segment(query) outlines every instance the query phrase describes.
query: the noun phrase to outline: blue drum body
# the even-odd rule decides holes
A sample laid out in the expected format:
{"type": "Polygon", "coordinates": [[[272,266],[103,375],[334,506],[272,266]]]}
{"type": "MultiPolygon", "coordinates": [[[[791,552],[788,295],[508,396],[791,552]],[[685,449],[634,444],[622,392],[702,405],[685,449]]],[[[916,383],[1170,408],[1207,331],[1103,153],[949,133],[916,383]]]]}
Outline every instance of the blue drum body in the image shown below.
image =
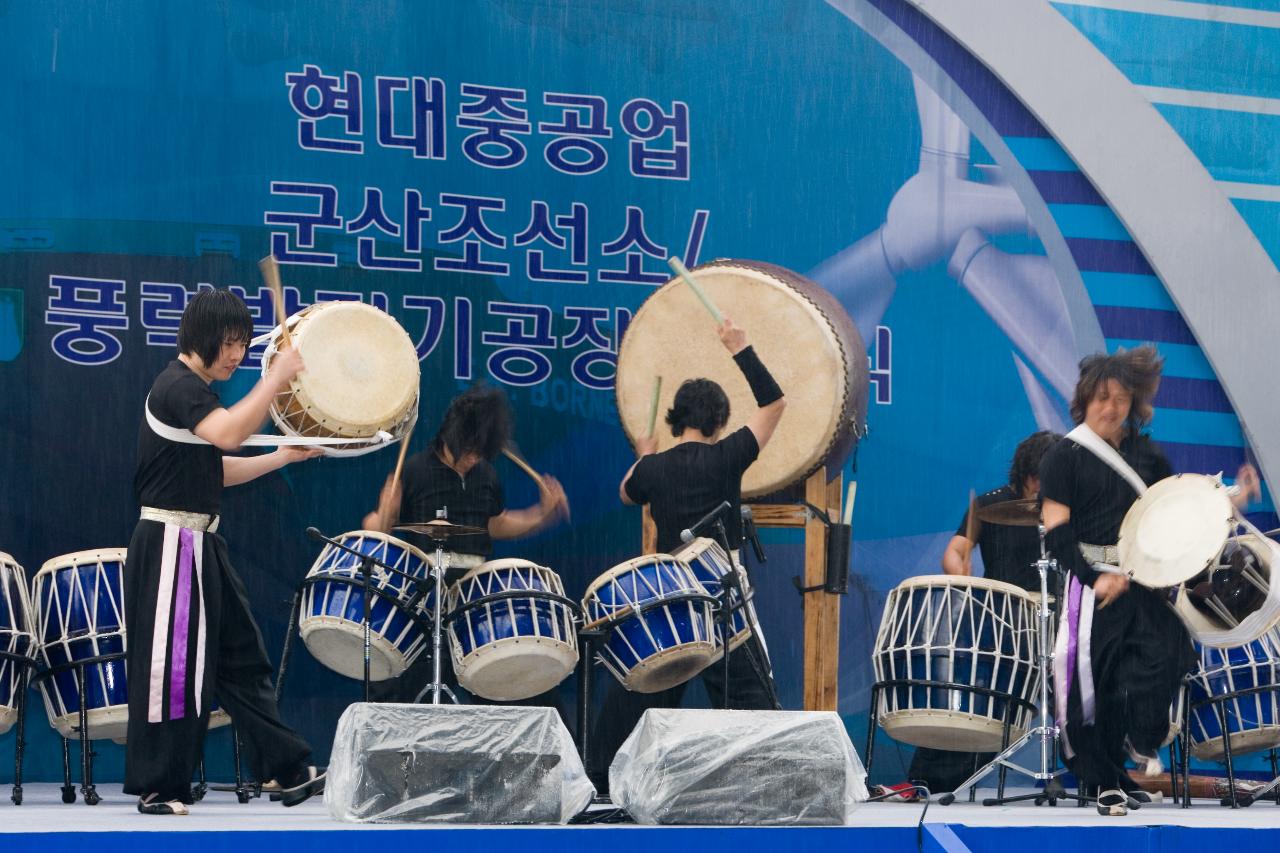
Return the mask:
{"type": "Polygon", "coordinates": [[[577,639],[572,608],[565,602],[535,595],[492,598],[503,593],[525,591],[564,597],[562,583],[554,571],[522,559],[504,559],[486,562],[468,573],[450,589],[447,601],[450,615],[448,629],[454,667],[460,685],[472,693],[496,701],[513,701],[530,698],[551,689],[572,671],[578,660],[577,639]],[[476,606],[457,612],[470,603],[476,606]]]}
{"type": "Polygon", "coordinates": [[[882,726],[893,738],[919,746],[962,751],[996,751],[1001,747],[1005,717],[1009,715],[1011,739],[1018,737],[1030,723],[1032,711],[1008,698],[1032,700],[1038,674],[1037,604],[1032,596],[1015,586],[985,579],[935,576],[909,579],[889,594],[873,660],[878,682],[895,682],[882,688],[877,711],[882,726]],[[986,688],[1002,696],[975,692],[964,687],[986,688]],[[937,682],[952,686],[931,686],[924,682],[937,682]]]}
{"type": "MultiPolygon", "coordinates": [[[[30,605],[24,569],[7,554],[0,552],[0,651],[34,661],[35,643],[30,621],[30,605]]],[[[8,731],[17,720],[17,709],[27,665],[4,656],[0,661],[0,734],[8,731]]]]}
{"type": "Polygon", "coordinates": [[[1226,756],[1218,705],[1224,709],[1233,756],[1280,746],[1280,633],[1274,628],[1258,639],[1242,646],[1224,649],[1199,646],[1200,660],[1188,681],[1189,722],[1193,756],[1204,760],[1222,761],[1226,756]],[[1265,688],[1256,692],[1233,696],[1215,704],[1197,705],[1214,697],[1224,697],[1252,688],[1265,688]]]}
{"type": "MultiPolygon", "coordinates": [[[[363,678],[363,627],[364,591],[360,574],[361,559],[327,544],[308,574],[302,598],[299,625],[300,635],[314,657],[332,670],[351,678],[363,678]]],[[[378,681],[400,675],[427,647],[427,634],[415,618],[427,620],[434,611],[434,591],[428,588],[423,595],[409,579],[374,566],[371,580],[370,629],[371,680],[378,681]]],[[[344,545],[421,579],[429,578],[429,560],[423,552],[402,540],[374,531],[352,531],[335,538],[344,545]]]]}
{"type": "MultiPolygon", "coordinates": [[[[51,723],[65,738],[78,737],[80,703],[74,664],[105,656],[124,654],[126,646],[123,580],[127,549],[103,549],[66,555],[46,562],[34,580],[32,600],[41,661],[50,675],[39,682],[51,723]]],[[[83,666],[86,716],[90,738],[122,740],[127,732],[127,688],[125,660],[121,657],[83,666]]]]}
{"type": "MultiPolygon", "coordinates": [[[[722,593],[723,579],[727,572],[733,570],[731,559],[720,546],[710,539],[698,538],[677,551],[673,556],[686,562],[705,591],[719,601],[722,593]]],[[[751,622],[748,618],[748,607],[754,609],[751,603],[744,603],[740,594],[735,591],[730,596],[731,615],[730,622],[731,637],[729,641],[730,650],[736,649],[751,636],[751,622]]],[[[715,623],[717,649],[716,660],[723,654],[725,644],[723,626],[718,617],[715,623]]]]}
{"type": "Polygon", "coordinates": [[[618,616],[631,607],[658,600],[669,602],[620,620],[604,641],[601,657],[606,666],[629,690],[647,693],[667,689],[687,680],[713,662],[716,650],[712,602],[687,598],[705,591],[687,564],[669,555],[658,554],[640,557],[617,566],[593,582],[583,602],[585,618],[590,623],[618,616]]]}

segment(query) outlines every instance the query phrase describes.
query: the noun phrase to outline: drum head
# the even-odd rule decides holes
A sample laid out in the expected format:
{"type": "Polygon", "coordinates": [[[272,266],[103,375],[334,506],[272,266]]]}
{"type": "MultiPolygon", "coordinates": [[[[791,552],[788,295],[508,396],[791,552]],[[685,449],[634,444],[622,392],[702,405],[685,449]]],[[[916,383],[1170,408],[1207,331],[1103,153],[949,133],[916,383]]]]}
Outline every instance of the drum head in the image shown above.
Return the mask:
{"type": "Polygon", "coordinates": [[[1206,568],[1222,549],[1234,526],[1234,512],[1225,489],[1216,478],[1193,474],[1181,474],[1164,479],[1153,486],[1131,506],[1122,523],[1118,544],[1120,567],[1138,583],[1156,589],[1174,586],[1193,577],[1206,568]]]}
{"type": "MultiPolygon", "coordinates": [[[[315,659],[328,668],[348,678],[362,680],[364,671],[363,657],[364,634],[362,625],[332,616],[303,618],[299,624],[299,633],[308,650],[315,659]]],[[[408,664],[403,653],[386,637],[377,633],[370,633],[370,682],[377,682],[400,676],[407,668],[408,664]]]]}
{"type": "Polygon", "coordinates": [[[709,666],[715,657],[715,644],[708,643],[690,643],[662,651],[640,662],[621,681],[628,691],[642,693],[654,693],[669,689],[687,681],[709,666]]]}
{"type": "Polygon", "coordinates": [[[314,305],[296,327],[295,342],[307,368],[293,382],[298,403],[304,407],[308,416],[325,429],[342,436],[357,437],[369,436],[398,424],[417,401],[419,386],[419,363],[413,341],[393,317],[371,306],[354,302],[333,302],[314,305]]]}
{"type": "Polygon", "coordinates": [[[518,701],[531,698],[552,689],[573,671],[579,660],[577,649],[566,643],[543,637],[522,636],[504,639],[476,648],[460,667],[455,661],[459,684],[469,692],[492,701],[518,701]]]}
{"type": "MultiPolygon", "coordinates": [[[[808,476],[824,464],[841,465],[865,421],[869,377],[865,347],[847,312],[824,289],[799,275],[776,266],[750,261],[724,260],[696,267],[693,275],[712,301],[741,328],[785,394],[789,404],[768,446],[742,477],[743,497],[771,494],[808,476]]],[[[719,340],[716,326],[691,289],[676,278],[652,293],[636,313],[621,343],[617,360],[616,397],[621,423],[630,440],[647,435],[655,376],[663,376],[656,431],[659,451],[671,447],[675,442],[662,420],[682,382],[703,376],[719,383],[731,401],[726,435],[743,426],[757,407],[744,377],[719,340]]]]}

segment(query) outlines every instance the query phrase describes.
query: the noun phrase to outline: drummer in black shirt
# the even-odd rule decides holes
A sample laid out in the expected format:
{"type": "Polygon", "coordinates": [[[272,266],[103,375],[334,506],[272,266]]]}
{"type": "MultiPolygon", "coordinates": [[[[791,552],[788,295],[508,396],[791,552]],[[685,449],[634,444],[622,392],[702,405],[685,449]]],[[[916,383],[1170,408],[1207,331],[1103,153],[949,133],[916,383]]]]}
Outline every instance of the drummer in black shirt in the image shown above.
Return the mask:
{"type": "MultiPolygon", "coordinates": [[[[976,540],[970,540],[970,518],[967,510],[942,557],[942,569],[946,575],[972,576],[972,551],[975,545],[981,550],[985,578],[1012,584],[1038,594],[1040,590],[1040,577],[1035,565],[1041,555],[1037,527],[999,524],[979,521],[975,522],[976,540]]],[[[1006,485],[977,497],[975,503],[978,510],[1008,501],[1034,499],[1039,497],[1039,468],[1042,458],[1062,436],[1049,431],[1038,431],[1020,442],[1015,450],[1006,485]]],[[[975,753],[918,747],[915,752],[908,773],[909,780],[922,783],[935,793],[952,791],[975,771],[993,758],[995,753],[975,753]]]]}
{"type": "MultiPolygon", "coordinates": [[[[722,515],[730,544],[742,543],[740,504],[742,476],[770,440],[786,408],[784,394],[747,341],[745,332],[726,318],[718,330],[721,341],[743,373],[758,406],[744,426],[722,438],[730,414],[728,397],[718,383],[704,378],[686,380],[678,390],[665,419],[678,443],[658,454],[654,435],[636,440],[638,458],[620,482],[619,495],[624,505],[648,504],[656,527],[658,552],[669,553],[682,545],[681,533],[726,500],[732,507],[722,515]]],[[[604,705],[593,726],[593,767],[588,769],[599,789],[605,788],[608,765],[645,710],[651,707],[678,708],[686,685],[651,694],[629,693],[616,680],[609,680],[604,705]]],[[[766,661],[760,663],[766,671],[758,674],[744,648],[730,655],[729,689],[731,704],[736,709],[773,710],[771,694],[760,678],[773,679],[766,661]]],[[[722,668],[716,664],[701,675],[714,708],[723,707],[724,688],[722,668]]]]}
{"type": "MultiPolygon", "coordinates": [[[[485,532],[445,540],[449,568],[445,585],[450,585],[491,556],[493,540],[519,539],[536,533],[568,515],[568,499],[556,478],[544,474],[540,502],[524,509],[507,509],[502,485],[493,461],[510,441],[512,419],[506,396],[496,388],[478,385],[455,397],[446,411],[439,430],[427,448],[406,458],[400,483],[393,485],[390,475],[384,485],[377,508],[364,517],[364,529],[393,533],[434,556],[436,544],[422,534],[390,530],[396,523],[427,523],[441,518],[455,524],[479,528],[485,532]]],[[[411,669],[397,678],[374,685],[374,693],[380,701],[414,701],[431,676],[430,655],[422,655],[411,669]]],[[[451,666],[441,666],[444,679],[454,685],[451,666]]],[[[551,704],[536,698],[529,703],[551,704]]]]}

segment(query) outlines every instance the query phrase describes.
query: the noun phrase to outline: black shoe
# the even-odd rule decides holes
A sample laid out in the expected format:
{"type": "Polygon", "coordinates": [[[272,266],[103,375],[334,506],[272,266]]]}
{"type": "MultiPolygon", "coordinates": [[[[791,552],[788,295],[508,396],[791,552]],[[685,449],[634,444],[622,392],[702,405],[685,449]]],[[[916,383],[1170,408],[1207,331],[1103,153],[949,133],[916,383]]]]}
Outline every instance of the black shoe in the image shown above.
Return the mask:
{"type": "Polygon", "coordinates": [[[298,781],[291,785],[280,789],[280,798],[283,805],[287,807],[298,805],[315,795],[324,793],[327,771],[320,771],[314,766],[307,766],[299,775],[298,781]]]}
{"type": "Polygon", "coordinates": [[[153,793],[139,798],[137,808],[140,813],[150,815],[179,815],[184,816],[189,814],[186,805],[179,800],[160,800],[158,794],[153,793]]]}
{"type": "Polygon", "coordinates": [[[1158,805],[1163,803],[1163,794],[1157,791],[1153,793],[1141,789],[1128,792],[1128,796],[1142,805],[1147,805],[1154,804],[1158,805]]]}
{"type": "Polygon", "coordinates": [[[1097,810],[1100,815],[1107,816],[1122,816],[1127,815],[1129,798],[1125,793],[1117,789],[1109,789],[1100,793],[1097,799],[1097,810]]]}

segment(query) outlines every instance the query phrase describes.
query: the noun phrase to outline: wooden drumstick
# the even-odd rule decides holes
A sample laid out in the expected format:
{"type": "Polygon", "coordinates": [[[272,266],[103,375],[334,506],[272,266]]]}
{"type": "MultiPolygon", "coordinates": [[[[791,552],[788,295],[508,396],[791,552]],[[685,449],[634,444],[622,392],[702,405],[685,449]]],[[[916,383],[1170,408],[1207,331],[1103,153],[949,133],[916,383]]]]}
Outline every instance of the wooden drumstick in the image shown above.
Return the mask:
{"type": "MultiPolygon", "coordinates": [[[[542,493],[546,494],[549,490],[543,478],[515,451],[511,445],[507,445],[503,449],[502,453],[506,456],[530,477],[534,480],[542,493]]],[[[570,513],[567,504],[563,504],[564,513],[566,520],[570,520],[570,513]]]]}
{"type": "MultiPolygon", "coordinates": [[[[402,439],[397,461],[391,480],[390,494],[394,494],[400,482],[403,465],[406,458],[410,439],[416,422],[411,424],[402,439]]],[[[388,530],[393,522],[384,514],[382,518],[384,528],[388,530]]]]}
{"type": "Polygon", "coordinates": [[[717,307],[710,299],[693,277],[683,263],[677,258],[673,256],[668,259],[668,263],[671,268],[691,289],[719,326],[723,323],[723,315],[717,307]]]}
{"type": "Polygon", "coordinates": [[[265,283],[271,291],[276,318],[281,328],[284,346],[292,347],[291,335],[287,323],[287,317],[285,313],[285,305],[278,263],[272,254],[259,261],[258,265],[265,283]]]}
{"type": "Polygon", "coordinates": [[[648,426],[648,435],[650,438],[654,437],[662,385],[662,376],[658,374],[655,378],[651,402],[648,426]]]}
{"type": "Polygon", "coordinates": [[[967,543],[967,548],[964,559],[970,575],[972,571],[972,551],[976,544],[977,531],[976,502],[975,492],[971,488],[969,496],[969,507],[966,519],[966,527],[965,536],[967,543]]]}

